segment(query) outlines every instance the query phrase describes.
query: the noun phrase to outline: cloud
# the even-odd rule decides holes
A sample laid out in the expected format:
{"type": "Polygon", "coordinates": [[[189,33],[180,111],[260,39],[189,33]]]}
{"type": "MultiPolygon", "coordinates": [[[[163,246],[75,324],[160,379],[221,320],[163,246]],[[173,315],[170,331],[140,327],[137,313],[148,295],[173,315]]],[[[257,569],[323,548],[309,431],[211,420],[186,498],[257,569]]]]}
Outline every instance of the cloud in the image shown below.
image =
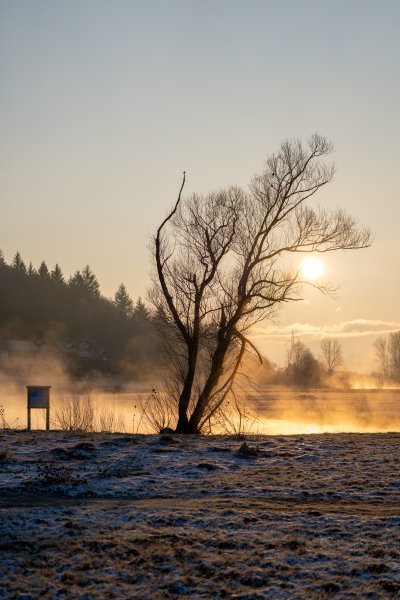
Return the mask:
{"type": "Polygon", "coordinates": [[[350,338],[356,338],[370,336],[383,335],[400,330],[400,322],[362,319],[349,320],[334,324],[326,324],[319,326],[306,323],[295,323],[284,326],[275,325],[265,326],[260,326],[253,331],[252,338],[266,338],[285,341],[290,338],[293,334],[298,337],[312,339],[321,339],[327,337],[350,338]]]}

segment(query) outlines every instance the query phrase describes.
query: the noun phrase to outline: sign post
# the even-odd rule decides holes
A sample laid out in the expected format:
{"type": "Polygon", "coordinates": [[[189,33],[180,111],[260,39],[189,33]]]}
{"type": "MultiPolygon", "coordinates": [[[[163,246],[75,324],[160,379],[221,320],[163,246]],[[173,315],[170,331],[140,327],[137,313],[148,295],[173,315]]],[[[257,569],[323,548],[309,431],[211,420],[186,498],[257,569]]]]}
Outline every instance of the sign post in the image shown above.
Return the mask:
{"type": "Polygon", "coordinates": [[[46,430],[50,430],[50,390],[51,386],[27,386],[27,429],[30,430],[31,428],[31,409],[35,408],[46,409],[46,430]]]}

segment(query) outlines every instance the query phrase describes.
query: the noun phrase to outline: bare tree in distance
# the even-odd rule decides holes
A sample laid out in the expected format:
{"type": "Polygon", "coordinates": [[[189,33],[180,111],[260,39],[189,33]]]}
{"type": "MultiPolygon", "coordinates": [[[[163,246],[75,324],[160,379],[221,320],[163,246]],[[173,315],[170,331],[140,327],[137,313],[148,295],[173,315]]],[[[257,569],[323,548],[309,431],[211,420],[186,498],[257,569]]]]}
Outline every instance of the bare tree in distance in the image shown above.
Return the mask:
{"type": "Polygon", "coordinates": [[[400,382],[400,331],[389,333],[387,337],[383,336],[380,336],[375,340],[374,345],[375,354],[379,364],[380,370],[380,374],[383,380],[390,378],[396,382],[400,382]]]}
{"type": "Polygon", "coordinates": [[[183,199],[184,176],[176,203],[159,226],[154,239],[155,281],[149,296],[155,308],[169,355],[169,381],[173,381],[177,411],[176,433],[196,433],[202,431],[233,393],[236,380],[243,375],[241,368],[245,355],[249,352],[261,358],[255,346],[248,338],[250,327],[264,319],[272,319],[283,304],[300,299],[301,274],[289,264],[294,253],[324,252],[368,247],[371,241],[370,230],[361,228],[353,217],[341,210],[330,211],[309,207],[305,203],[333,178],[334,168],[322,161],[332,150],[331,144],[319,134],[313,134],[305,145],[298,140],[284,142],[277,153],[268,158],[263,172],[253,178],[247,191],[234,187],[200,196],[195,194],[183,199]]]}
{"type": "Polygon", "coordinates": [[[286,376],[289,383],[304,387],[308,387],[318,385],[320,381],[321,366],[308,347],[299,340],[295,338],[292,332],[291,343],[287,350],[286,363],[286,376]]]}
{"type": "Polygon", "coordinates": [[[336,338],[326,338],[321,341],[320,347],[321,351],[321,357],[325,366],[329,376],[332,376],[337,368],[343,364],[343,359],[341,346],[339,342],[336,338]]]}
{"type": "Polygon", "coordinates": [[[379,336],[375,341],[373,345],[376,357],[379,367],[379,375],[383,383],[389,376],[389,371],[390,373],[389,364],[389,357],[387,337],[383,336],[379,336]]]}
{"type": "Polygon", "coordinates": [[[390,370],[391,376],[396,382],[400,382],[400,331],[389,333],[388,346],[389,346],[390,366],[390,370]]]}

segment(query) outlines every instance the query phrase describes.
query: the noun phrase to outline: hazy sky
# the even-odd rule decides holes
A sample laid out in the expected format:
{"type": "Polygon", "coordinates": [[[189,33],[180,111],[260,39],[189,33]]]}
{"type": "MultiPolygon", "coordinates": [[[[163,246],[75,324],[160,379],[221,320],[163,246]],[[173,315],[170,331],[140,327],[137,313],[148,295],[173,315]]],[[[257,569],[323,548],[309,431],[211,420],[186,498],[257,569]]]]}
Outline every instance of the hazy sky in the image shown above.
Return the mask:
{"type": "Polygon", "coordinates": [[[146,292],[150,262],[147,242],[175,198],[184,168],[187,172],[187,192],[204,191],[233,184],[245,186],[285,137],[305,137],[317,130],[334,141],[337,175],[318,200],[326,207],[345,207],[376,233],[371,249],[326,258],[326,276],[341,287],[336,299],[305,291],[306,302],[283,309],[277,329],[256,334],[264,353],[280,360],[292,325],[315,350],[320,335],[339,335],[348,367],[373,366],[371,346],[375,333],[400,329],[400,258],[399,235],[400,213],[398,192],[400,113],[400,2],[396,0],[280,0],[142,0],[0,0],[0,184],[1,204],[0,247],[9,261],[17,249],[36,266],[44,259],[51,268],[57,261],[67,275],[89,263],[99,279],[104,294],[111,297],[123,280],[134,299],[146,292]]]}

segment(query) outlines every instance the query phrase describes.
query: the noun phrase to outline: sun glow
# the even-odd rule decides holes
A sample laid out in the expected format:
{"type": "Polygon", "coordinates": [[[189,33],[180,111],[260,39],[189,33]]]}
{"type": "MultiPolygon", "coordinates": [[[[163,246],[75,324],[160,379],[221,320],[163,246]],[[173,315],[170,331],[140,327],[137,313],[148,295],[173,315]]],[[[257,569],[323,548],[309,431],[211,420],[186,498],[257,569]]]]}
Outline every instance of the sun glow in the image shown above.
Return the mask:
{"type": "Polygon", "coordinates": [[[306,280],[315,280],[319,278],[323,274],[324,270],[324,265],[321,259],[315,256],[310,256],[303,259],[300,266],[301,276],[306,280]]]}

